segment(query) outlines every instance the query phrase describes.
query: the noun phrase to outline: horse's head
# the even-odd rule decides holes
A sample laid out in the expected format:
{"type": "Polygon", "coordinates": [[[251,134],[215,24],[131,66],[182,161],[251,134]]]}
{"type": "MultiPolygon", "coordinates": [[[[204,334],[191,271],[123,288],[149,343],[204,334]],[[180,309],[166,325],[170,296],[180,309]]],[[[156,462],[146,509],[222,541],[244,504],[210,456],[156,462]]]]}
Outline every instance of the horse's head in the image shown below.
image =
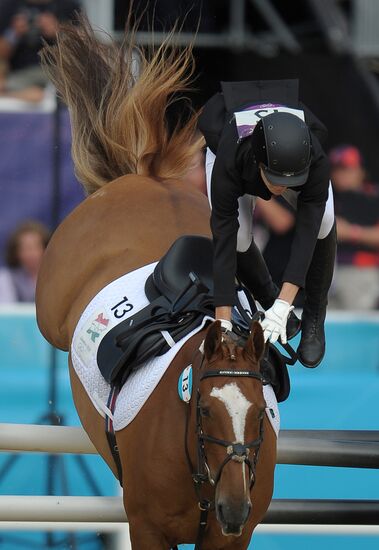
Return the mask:
{"type": "Polygon", "coordinates": [[[232,535],[239,536],[249,516],[252,505],[250,495],[255,479],[255,473],[258,455],[263,436],[263,422],[266,406],[263,394],[262,379],[259,369],[259,362],[264,350],[264,339],[261,327],[258,322],[253,323],[251,333],[245,347],[240,346],[228,336],[223,334],[219,322],[215,322],[209,329],[204,344],[204,362],[200,374],[197,398],[197,424],[200,452],[202,456],[203,466],[208,475],[210,483],[215,486],[215,511],[224,535],[232,535]]]}

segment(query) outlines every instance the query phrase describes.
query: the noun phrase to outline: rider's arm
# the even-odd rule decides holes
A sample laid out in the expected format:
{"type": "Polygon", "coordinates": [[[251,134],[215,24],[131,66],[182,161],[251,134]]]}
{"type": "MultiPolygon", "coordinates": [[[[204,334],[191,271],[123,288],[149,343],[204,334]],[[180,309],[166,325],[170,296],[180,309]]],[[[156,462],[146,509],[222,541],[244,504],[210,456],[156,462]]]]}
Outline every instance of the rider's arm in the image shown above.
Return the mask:
{"type": "Polygon", "coordinates": [[[329,178],[329,163],[316,138],[314,138],[314,147],[316,151],[316,157],[311,166],[308,180],[301,190],[298,196],[295,230],[295,234],[292,243],[290,257],[283,276],[283,282],[291,283],[297,287],[304,288],[306,276],[312,259],[326,204],[328,198],[329,178]]]}
{"type": "Polygon", "coordinates": [[[285,300],[288,304],[292,305],[292,304],[295,299],[300,287],[291,283],[287,282],[284,282],[281,289],[278,299],[285,300]]]}
{"type": "MultiPolygon", "coordinates": [[[[213,267],[214,277],[214,299],[216,307],[227,306],[232,306],[235,302],[236,247],[237,241],[237,234],[239,226],[238,219],[238,198],[241,193],[238,186],[238,177],[234,174],[233,167],[237,138],[235,126],[227,125],[219,144],[212,174],[211,193],[212,210],[211,219],[211,227],[213,236],[214,254],[214,263],[213,267]]],[[[227,315],[229,310],[223,310],[223,314],[227,315]]],[[[216,314],[221,314],[218,308],[216,314]]]]}

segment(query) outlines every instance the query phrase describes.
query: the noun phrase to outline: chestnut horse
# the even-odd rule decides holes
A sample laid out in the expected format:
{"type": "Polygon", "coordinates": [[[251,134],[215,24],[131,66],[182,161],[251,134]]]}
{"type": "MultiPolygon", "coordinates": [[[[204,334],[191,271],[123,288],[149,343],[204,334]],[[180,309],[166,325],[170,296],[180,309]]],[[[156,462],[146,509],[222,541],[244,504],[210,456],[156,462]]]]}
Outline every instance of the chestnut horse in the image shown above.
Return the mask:
{"type": "MultiPolygon", "coordinates": [[[[132,61],[133,33],[127,35],[122,45],[100,44],[86,21],[81,19],[77,25],[61,27],[55,46],[46,46],[41,56],[51,78],[69,108],[73,135],[73,155],[76,171],[89,196],[71,213],[55,232],[47,248],[39,276],[36,299],[38,324],[42,333],[53,346],[70,351],[75,328],[88,303],[106,286],[119,277],[159,259],[176,239],[185,234],[209,235],[209,215],[207,198],[188,182],[201,156],[202,142],[196,132],[196,114],[169,131],[164,116],[175,93],[186,88],[192,63],[190,47],[181,52],[170,46],[170,38],[148,59],[140,51],[138,79],[132,61]]],[[[130,525],[132,547],[136,550],[166,550],[178,544],[196,542],[199,524],[199,499],[213,504],[201,549],[247,549],[254,528],[262,519],[271,501],[276,454],[276,436],[264,412],[265,405],[258,365],[264,345],[260,324],[255,323],[247,344],[241,347],[223,337],[217,321],[187,341],[176,356],[155,390],[134,420],[125,428],[115,433],[122,467],[124,503],[130,525]],[[193,364],[195,393],[188,405],[179,400],[176,390],[180,373],[188,364],[193,364]],[[198,496],[194,489],[193,472],[202,486],[198,496]],[[204,339],[204,356],[198,349],[204,339]]],[[[117,469],[104,432],[104,419],[94,406],[74,369],[69,355],[70,378],[74,401],[83,426],[99,453],[117,477],[117,469]]]]}

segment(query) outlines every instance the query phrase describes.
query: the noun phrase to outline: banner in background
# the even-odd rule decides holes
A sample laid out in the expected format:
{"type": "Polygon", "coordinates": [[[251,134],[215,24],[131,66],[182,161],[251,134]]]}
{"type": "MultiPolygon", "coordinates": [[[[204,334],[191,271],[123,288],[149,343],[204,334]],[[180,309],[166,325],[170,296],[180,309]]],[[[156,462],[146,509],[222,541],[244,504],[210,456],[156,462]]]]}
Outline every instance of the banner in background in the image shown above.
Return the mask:
{"type": "MultiPolygon", "coordinates": [[[[4,246],[9,235],[19,223],[31,219],[40,221],[51,227],[52,221],[53,183],[54,171],[53,166],[54,144],[54,113],[0,113],[0,199],[1,203],[0,216],[0,264],[4,263],[4,246]]],[[[70,151],[71,145],[71,135],[69,118],[67,111],[62,109],[60,116],[60,130],[59,134],[60,152],[60,171],[59,216],[61,221],[84,197],[84,193],[74,174],[70,151]]]]}

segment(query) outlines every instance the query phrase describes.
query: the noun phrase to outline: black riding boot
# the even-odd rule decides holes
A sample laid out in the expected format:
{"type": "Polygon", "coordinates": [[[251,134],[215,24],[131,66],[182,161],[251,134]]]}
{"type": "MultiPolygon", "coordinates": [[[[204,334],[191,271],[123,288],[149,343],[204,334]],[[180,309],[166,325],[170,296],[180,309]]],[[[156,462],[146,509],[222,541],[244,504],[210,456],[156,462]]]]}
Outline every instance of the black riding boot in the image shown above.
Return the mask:
{"type": "MultiPolygon", "coordinates": [[[[251,244],[246,252],[237,252],[237,276],[248,289],[254,297],[261,305],[265,310],[269,309],[273,304],[279,294],[279,289],[273,281],[269,272],[266,264],[260,251],[253,240],[251,244]]],[[[292,311],[289,316],[287,323],[287,339],[293,338],[300,331],[301,322],[292,311]]]]}
{"type": "Polygon", "coordinates": [[[325,340],[324,325],[326,313],[328,292],[332,281],[335,260],[336,246],[336,227],[335,223],[332,229],[326,238],[318,240],[314,251],[313,258],[306,277],[305,296],[305,300],[302,318],[302,332],[300,344],[297,351],[299,360],[304,366],[312,368],[318,366],[324,357],[325,351],[325,340]]]}

